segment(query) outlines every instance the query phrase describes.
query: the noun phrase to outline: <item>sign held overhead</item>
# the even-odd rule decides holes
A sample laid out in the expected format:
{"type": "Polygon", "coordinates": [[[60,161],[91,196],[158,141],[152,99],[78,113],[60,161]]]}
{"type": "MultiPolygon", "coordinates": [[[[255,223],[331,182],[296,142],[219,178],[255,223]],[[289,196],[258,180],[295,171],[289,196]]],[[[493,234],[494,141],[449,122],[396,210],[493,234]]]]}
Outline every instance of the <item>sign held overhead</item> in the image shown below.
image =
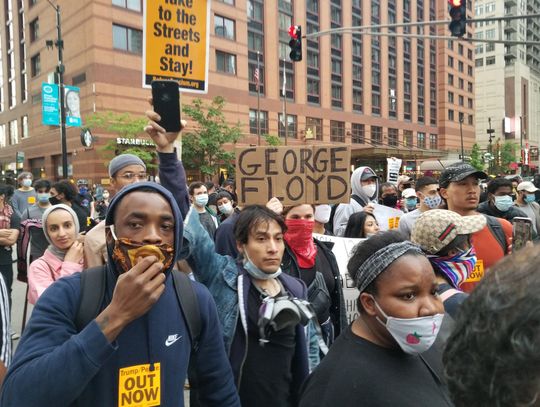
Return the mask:
{"type": "Polygon", "coordinates": [[[208,93],[208,80],[210,0],[145,0],[144,4],[143,87],[149,88],[153,80],[171,79],[176,80],[183,91],[199,93],[208,93]]]}
{"type": "Polygon", "coordinates": [[[348,203],[350,196],[349,182],[350,178],[350,147],[344,146],[323,146],[271,147],[260,147],[236,148],[236,176],[239,205],[264,204],[273,197],[279,198],[284,205],[335,203],[348,203]]]}

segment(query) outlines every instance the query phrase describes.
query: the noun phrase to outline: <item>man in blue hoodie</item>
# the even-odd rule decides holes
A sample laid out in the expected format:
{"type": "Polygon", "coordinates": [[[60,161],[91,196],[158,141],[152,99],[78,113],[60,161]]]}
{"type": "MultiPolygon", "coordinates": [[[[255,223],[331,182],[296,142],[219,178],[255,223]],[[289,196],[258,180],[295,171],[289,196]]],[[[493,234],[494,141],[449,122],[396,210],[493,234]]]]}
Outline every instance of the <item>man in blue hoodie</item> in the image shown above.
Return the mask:
{"type": "MultiPolygon", "coordinates": [[[[58,281],[47,289],[36,305],[3,385],[0,403],[3,407],[64,406],[183,406],[183,384],[186,379],[191,348],[189,333],[172,281],[171,271],[181,247],[182,229],[182,216],[173,196],[163,187],[155,183],[141,182],[123,188],[112,201],[105,221],[108,258],[105,294],[98,316],[79,332],[75,323],[81,295],[81,277],[79,273],[58,281]]],[[[196,362],[192,367],[197,378],[200,401],[205,406],[240,406],[231,369],[228,362],[215,305],[207,289],[194,281],[193,286],[199,303],[201,327],[196,362]]]]}

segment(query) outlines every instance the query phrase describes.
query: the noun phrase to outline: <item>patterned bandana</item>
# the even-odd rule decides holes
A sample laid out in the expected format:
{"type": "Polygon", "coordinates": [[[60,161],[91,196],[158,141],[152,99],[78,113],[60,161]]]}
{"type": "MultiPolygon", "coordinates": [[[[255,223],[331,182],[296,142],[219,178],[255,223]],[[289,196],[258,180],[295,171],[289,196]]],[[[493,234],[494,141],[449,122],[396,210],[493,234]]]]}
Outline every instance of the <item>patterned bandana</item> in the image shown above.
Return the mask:
{"type": "Polygon", "coordinates": [[[371,255],[358,269],[356,275],[356,285],[360,292],[361,293],[391,264],[400,257],[408,253],[412,253],[425,256],[420,247],[408,241],[402,241],[404,242],[394,243],[389,245],[379,250],[371,255]]]}
{"type": "Polygon", "coordinates": [[[474,247],[472,247],[468,250],[457,254],[451,257],[445,257],[427,256],[435,269],[438,270],[444,274],[453,286],[455,288],[459,289],[459,286],[469,277],[475,266],[477,261],[476,253],[474,247]]]}

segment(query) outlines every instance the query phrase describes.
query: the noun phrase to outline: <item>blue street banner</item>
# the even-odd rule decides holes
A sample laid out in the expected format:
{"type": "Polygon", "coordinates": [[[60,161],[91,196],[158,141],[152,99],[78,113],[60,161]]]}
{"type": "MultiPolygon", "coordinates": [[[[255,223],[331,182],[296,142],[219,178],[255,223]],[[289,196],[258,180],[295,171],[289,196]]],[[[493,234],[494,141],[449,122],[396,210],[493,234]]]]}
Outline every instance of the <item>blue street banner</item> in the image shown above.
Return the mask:
{"type": "Polygon", "coordinates": [[[82,124],[80,110],[80,88],[72,86],[68,86],[64,85],[64,100],[66,116],[66,125],[73,127],[81,127],[82,124]]]}
{"type": "Polygon", "coordinates": [[[55,126],[59,126],[60,122],[59,105],[59,88],[57,84],[42,83],[42,124],[46,125],[55,126]]]}

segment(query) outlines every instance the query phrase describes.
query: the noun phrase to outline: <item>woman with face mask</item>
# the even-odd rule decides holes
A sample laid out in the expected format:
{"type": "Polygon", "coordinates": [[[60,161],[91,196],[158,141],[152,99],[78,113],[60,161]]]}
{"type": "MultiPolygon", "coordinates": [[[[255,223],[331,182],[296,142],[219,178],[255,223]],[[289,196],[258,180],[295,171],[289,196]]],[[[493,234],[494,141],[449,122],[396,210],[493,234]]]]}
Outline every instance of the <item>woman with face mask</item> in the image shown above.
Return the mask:
{"type": "Polygon", "coordinates": [[[429,349],[437,337],[444,315],[444,307],[436,291],[437,285],[436,278],[430,263],[418,246],[405,240],[398,231],[390,231],[373,236],[357,246],[348,264],[348,271],[360,293],[357,301],[359,315],[338,339],[304,386],[300,407],[323,407],[327,406],[354,407],[361,405],[380,407],[453,406],[441,382],[441,373],[421,354],[429,349]]]}
{"type": "Polygon", "coordinates": [[[349,219],[345,232],[344,237],[351,238],[367,238],[377,234],[380,230],[378,223],[376,219],[372,214],[365,212],[359,212],[352,215],[349,219]]]}
{"type": "Polygon", "coordinates": [[[461,284],[466,281],[475,279],[474,271],[477,261],[476,253],[471,243],[471,234],[482,230],[486,224],[486,219],[484,215],[462,216],[452,211],[437,209],[423,213],[418,219],[413,229],[411,240],[420,246],[431,262],[439,283],[438,292],[443,302],[446,311],[451,317],[455,318],[462,302],[469,296],[460,290],[461,284]]]}
{"type": "Polygon", "coordinates": [[[48,286],[58,279],[83,270],[84,266],[83,244],[77,240],[79,235],[79,223],[76,213],[67,205],[60,204],[49,207],[44,213],[42,219],[43,231],[48,242],[49,246],[42,256],[30,264],[28,272],[28,282],[29,286],[28,297],[29,302],[34,304],[48,286]]]}
{"type": "Polygon", "coordinates": [[[327,345],[331,345],[334,340],[347,325],[344,299],[339,270],[336,259],[331,249],[333,244],[313,239],[314,219],[315,210],[312,205],[303,204],[283,209],[283,214],[287,227],[287,231],[284,235],[286,247],[281,266],[284,273],[300,279],[308,286],[308,298],[314,308],[323,333],[323,337],[327,345]]]}

